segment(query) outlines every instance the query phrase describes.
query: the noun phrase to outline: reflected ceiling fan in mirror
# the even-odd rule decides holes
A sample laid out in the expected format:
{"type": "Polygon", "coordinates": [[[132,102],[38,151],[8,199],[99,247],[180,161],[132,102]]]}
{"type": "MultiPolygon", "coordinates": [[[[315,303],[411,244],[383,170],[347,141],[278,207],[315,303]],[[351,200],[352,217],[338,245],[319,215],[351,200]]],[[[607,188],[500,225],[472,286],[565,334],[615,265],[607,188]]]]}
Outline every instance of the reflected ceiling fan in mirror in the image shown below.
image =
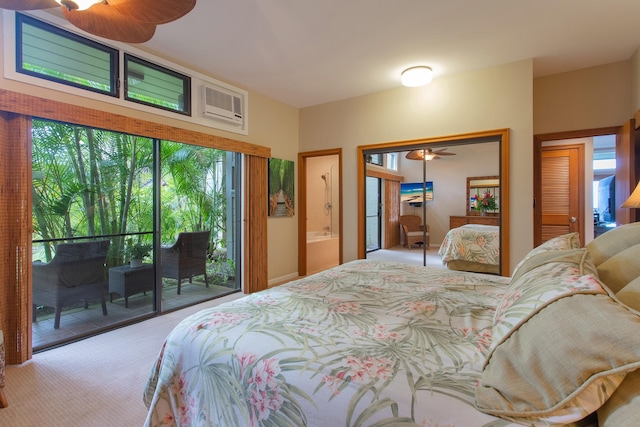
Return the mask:
{"type": "Polygon", "coordinates": [[[435,151],[429,148],[424,148],[426,149],[421,149],[410,151],[406,156],[407,159],[416,160],[431,160],[440,159],[440,156],[446,156],[455,155],[455,153],[446,152],[447,148],[444,148],[440,150],[435,151]]]}
{"type": "Polygon", "coordinates": [[[176,20],[184,16],[195,7],[196,0],[0,0],[0,8],[14,10],[29,10],[46,9],[61,6],[63,16],[73,25],[91,34],[112,40],[129,43],[142,43],[151,39],[155,32],[156,26],[176,20]]]}

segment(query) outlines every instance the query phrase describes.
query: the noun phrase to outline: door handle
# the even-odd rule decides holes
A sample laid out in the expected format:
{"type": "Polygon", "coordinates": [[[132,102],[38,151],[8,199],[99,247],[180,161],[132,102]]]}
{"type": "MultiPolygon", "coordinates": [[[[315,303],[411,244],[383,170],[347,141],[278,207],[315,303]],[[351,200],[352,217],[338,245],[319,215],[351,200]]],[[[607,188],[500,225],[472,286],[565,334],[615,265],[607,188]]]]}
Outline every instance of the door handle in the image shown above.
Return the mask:
{"type": "Polygon", "coordinates": [[[577,221],[576,217],[571,217],[570,220],[571,223],[575,223],[577,221]]]}

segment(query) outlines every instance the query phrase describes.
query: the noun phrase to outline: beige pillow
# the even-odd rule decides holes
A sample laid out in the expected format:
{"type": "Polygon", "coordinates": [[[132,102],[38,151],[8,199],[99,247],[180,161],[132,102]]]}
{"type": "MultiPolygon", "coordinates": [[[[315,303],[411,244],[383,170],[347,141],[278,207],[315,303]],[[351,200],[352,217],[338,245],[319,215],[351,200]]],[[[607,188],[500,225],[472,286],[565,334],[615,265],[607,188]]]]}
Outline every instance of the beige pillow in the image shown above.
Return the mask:
{"type": "Polygon", "coordinates": [[[623,303],[628,306],[637,311],[640,311],[640,276],[623,287],[620,291],[616,293],[616,297],[623,303]]]}
{"type": "Polygon", "coordinates": [[[495,310],[492,331],[492,340],[489,350],[493,349],[522,323],[526,321],[542,306],[566,295],[579,292],[596,293],[606,293],[598,280],[594,278],[597,274],[587,250],[583,248],[560,251],[551,251],[537,254],[529,258],[514,277],[507,291],[502,297],[495,310]]]}
{"type": "Polygon", "coordinates": [[[512,276],[516,276],[518,274],[518,270],[526,263],[529,258],[544,252],[579,248],[580,246],[579,234],[577,232],[574,232],[555,237],[543,243],[530,251],[514,268],[512,276]]]}
{"type": "Polygon", "coordinates": [[[640,276],[640,239],[637,244],[626,248],[608,258],[597,266],[598,274],[601,281],[606,285],[615,293],[619,291],[629,283],[640,276]]]}
{"type": "Polygon", "coordinates": [[[616,391],[612,395],[597,411],[598,423],[598,427],[637,427],[640,423],[640,370],[635,370],[627,375],[616,391]]]}
{"type": "Polygon", "coordinates": [[[594,265],[591,256],[585,248],[573,249],[558,250],[542,251],[527,257],[521,262],[519,268],[514,273],[511,279],[511,284],[516,284],[523,275],[539,267],[552,262],[567,262],[573,264],[580,270],[580,274],[593,274],[597,276],[597,270],[594,265]]]}
{"type": "Polygon", "coordinates": [[[591,254],[595,265],[598,266],[615,254],[629,247],[640,243],[640,222],[621,225],[606,232],[587,244],[586,247],[591,254]]]}
{"type": "Polygon", "coordinates": [[[525,424],[546,425],[562,425],[580,420],[598,409],[612,395],[628,373],[640,367],[640,346],[637,341],[640,328],[640,316],[606,294],[600,293],[570,293],[535,308],[533,314],[517,326],[489,353],[482,374],[480,383],[476,390],[476,406],[480,411],[525,424]]]}

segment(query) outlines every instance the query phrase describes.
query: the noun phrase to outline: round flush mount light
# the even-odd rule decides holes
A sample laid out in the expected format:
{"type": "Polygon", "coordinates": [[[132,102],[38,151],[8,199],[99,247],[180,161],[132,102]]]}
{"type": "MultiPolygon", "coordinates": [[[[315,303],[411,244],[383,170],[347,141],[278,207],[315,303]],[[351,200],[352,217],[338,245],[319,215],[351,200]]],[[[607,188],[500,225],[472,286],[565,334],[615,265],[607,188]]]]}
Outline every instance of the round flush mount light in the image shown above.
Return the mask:
{"type": "Polygon", "coordinates": [[[402,82],[403,86],[410,87],[417,87],[424,86],[431,82],[432,78],[432,68],[425,66],[416,66],[407,69],[402,72],[402,82]]]}

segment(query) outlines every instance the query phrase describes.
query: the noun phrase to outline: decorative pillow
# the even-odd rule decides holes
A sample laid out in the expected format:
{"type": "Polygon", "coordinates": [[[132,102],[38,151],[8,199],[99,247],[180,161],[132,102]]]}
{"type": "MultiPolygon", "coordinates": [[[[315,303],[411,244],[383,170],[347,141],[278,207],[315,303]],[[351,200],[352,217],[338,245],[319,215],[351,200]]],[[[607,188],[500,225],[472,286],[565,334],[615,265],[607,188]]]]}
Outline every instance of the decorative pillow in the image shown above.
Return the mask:
{"type": "Polygon", "coordinates": [[[598,265],[597,269],[600,280],[606,285],[615,293],[619,291],[630,282],[640,276],[640,244],[636,244],[625,249],[613,255],[598,265]]]}
{"type": "Polygon", "coordinates": [[[496,347],[511,331],[529,318],[540,307],[549,302],[568,294],[582,291],[600,293],[605,293],[599,282],[593,278],[596,271],[588,252],[585,248],[560,251],[552,251],[539,253],[527,259],[511,282],[509,289],[503,296],[497,306],[494,315],[492,333],[492,341],[489,351],[496,347]]]}
{"type": "Polygon", "coordinates": [[[525,424],[546,425],[562,425],[580,420],[596,410],[612,395],[627,373],[640,367],[640,347],[637,343],[640,326],[640,315],[617,302],[602,289],[568,291],[567,283],[572,281],[581,287],[585,283],[590,285],[598,280],[590,275],[580,276],[578,271],[555,278],[559,291],[550,290],[553,281],[543,278],[537,283],[528,279],[541,271],[539,267],[523,275],[521,280],[529,282],[528,286],[536,289],[541,303],[533,303],[536,291],[527,289],[523,303],[518,296],[504,313],[519,307],[521,319],[495,344],[485,362],[480,383],[476,390],[476,406],[481,411],[525,424]]]}
{"type": "Polygon", "coordinates": [[[530,251],[516,266],[513,271],[513,276],[515,276],[522,265],[531,257],[544,252],[571,249],[576,249],[580,247],[579,233],[575,232],[555,237],[543,243],[530,251]]]}
{"type": "Polygon", "coordinates": [[[620,291],[616,293],[616,298],[624,304],[633,309],[640,312],[640,277],[638,277],[626,285],[620,291]]]}
{"type": "Polygon", "coordinates": [[[636,222],[623,225],[612,229],[599,236],[585,246],[591,254],[595,265],[598,266],[612,256],[623,250],[640,242],[640,223],[636,222]]]}
{"type": "Polygon", "coordinates": [[[598,427],[637,427],[640,420],[640,370],[635,370],[627,375],[624,380],[608,400],[597,410],[598,427]]]}

